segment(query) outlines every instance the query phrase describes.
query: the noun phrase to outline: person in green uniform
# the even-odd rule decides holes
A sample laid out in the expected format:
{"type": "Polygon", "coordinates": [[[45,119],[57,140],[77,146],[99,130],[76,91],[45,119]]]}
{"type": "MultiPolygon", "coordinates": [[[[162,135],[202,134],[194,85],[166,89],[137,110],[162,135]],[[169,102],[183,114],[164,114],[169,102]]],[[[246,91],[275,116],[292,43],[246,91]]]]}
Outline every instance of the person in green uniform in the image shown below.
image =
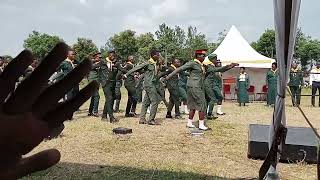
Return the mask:
{"type": "Polygon", "coordinates": [[[179,91],[179,95],[181,103],[181,113],[188,114],[189,114],[189,111],[187,105],[187,82],[189,74],[187,71],[181,71],[179,74],[179,79],[178,83],[179,91]]]}
{"type": "MultiPolygon", "coordinates": [[[[225,114],[222,110],[222,103],[223,99],[222,90],[222,73],[220,72],[219,72],[215,73],[215,75],[216,77],[213,85],[215,94],[217,100],[217,104],[216,108],[217,107],[216,111],[217,115],[225,115],[225,114]]],[[[222,64],[220,60],[218,59],[215,64],[216,67],[222,67],[222,64]]]]}
{"type": "MultiPolygon", "coordinates": [[[[93,81],[98,81],[99,79],[99,74],[98,74],[100,67],[100,63],[102,60],[102,56],[100,52],[98,52],[93,55],[92,64],[92,68],[90,72],[89,71],[88,79],[89,83],[93,81]]],[[[99,93],[99,87],[98,90],[92,95],[90,103],[88,116],[100,117],[99,116],[98,112],[100,96],[99,93]]]]}
{"type": "Polygon", "coordinates": [[[267,88],[268,86],[267,99],[267,105],[270,106],[275,104],[276,97],[277,93],[277,84],[278,78],[277,63],[272,63],[272,65],[271,70],[267,72],[266,78],[267,88]]]}
{"type": "Polygon", "coordinates": [[[0,57],[0,75],[1,75],[4,69],[4,63],[5,61],[3,57],[1,55],[0,57]]]}
{"type": "MultiPolygon", "coordinates": [[[[62,73],[62,74],[59,78],[59,80],[63,79],[66,75],[70,73],[75,67],[74,62],[75,62],[76,52],[74,50],[70,49],[68,52],[67,59],[61,63],[59,69],[62,73]]],[[[72,90],[67,93],[65,98],[64,101],[70,100],[72,98],[76,95],[75,90],[77,88],[72,88],[72,90]]]]}
{"type": "Polygon", "coordinates": [[[240,73],[237,78],[237,94],[239,106],[243,106],[242,105],[246,106],[246,102],[247,104],[249,101],[248,88],[249,90],[250,84],[250,80],[248,75],[245,70],[245,67],[241,67],[240,69],[240,73]]]}
{"type": "Polygon", "coordinates": [[[135,72],[136,88],[137,97],[137,101],[139,104],[142,103],[143,90],[144,88],[143,89],[144,85],[143,87],[144,82],[143,84],[144,80],[144,75],[143,73],[135,72]]]}
{"type": "Polygon", "coordinates": [[[159,62],[160,54],[159,52],[155,50],[151,50],[150,54],[150,58],[147,62],[137,66],[128,71],[124,76],[126,78],[131,74],[132,74],[137,71],[144,70],[144,81],[145,97],[144,95],[141,111],[139,124],[142,124],[157,125],[155,119],[159,103],[161,100],[161,98],[157,89],[159,85],[160,81],[159,79],[160,75],[157,63],[159,62]],[[147,109],[150,105],[151,109],[150,107],[150,114],[149,119],[147,122],[146,119],[147,109]]]}
{"type": "Polygon", "coordinates": [[[120,112],[121,95],[121,88],[123,84],[123,80],[122,80],[121,76],[119,76],[116,81],[115,92],[115,96],[114,111],[116,113],[120,112]]]}
{"type": "Polygon", "coordinates": [[[110,50],[108,53],[108,57],[104,60],[100,62],[99,77],[99,81],[103,89],[104,94],[105,98],[105,103],[102,118],[103,121],[108,121],[107,116],[109,116],[110,123],[114,123],[119,121],[114,117],[113,113],[113,109],[115,97],[115,93],[116,81],[117,79],[121,74],[124,70],[122,69],[121,65],[118,61],[117,63],[116,54],[114,50],[110,50]]]}
{"type": "Polygon", "coordinates": [[[289,87],[292,94],[292,102],[293,106],[299,106],[300,104],[301,96],[301,87],[303,83],[303,72],[298,67],[297,63],[294,62],[290,71],[290,80],[288,84],[289,87]]]}
{"type": "Polygon", "coordinates": [[[186,64],[178,68],[167,76],[166,79],[167,81],[179,72],[187,70],[190,72],[190,76],[187,82],[187,96],[188,100],[187,101],[189,111],[190,109],[187,125],[187,127],[192,128],[194,128],[193,121],[194,116],[196,111],[200,112],[199,113],[199,129],[202,130],[210,130],[210,128],[206,127],[205,124],[205,118],[207,106],[205,95],[204,83],[205,73],[205,68],[203,64],[203,62],[205,59],[207,52],[207,50],[196,50],[195,53],[195,59],[186,63],[186,64]]]}
{"type": "MultiPolygon", "coordinates": [[[[175,118],[177,119],[181,119],[180,108],[179,110],[180,105],[179,88],[178,84],[179,82],[179,73],[178,73],[169,80],[167,82],[167,87],[170,94],[169,101],[166,118],[168,118],[172,119],[173,117],[171,113],[172,113],[173,107],[175,107],[175,118]]],[[[175,70],[180,67],[180,63],[181,64],[179,59],[174,59],[172,62],[172,63],[168,68],[167,72],[168,74],[173,72],[175,70]]]]}
{"type": "MultiPolygon", "coordinates": [[[[136,81],[134,75],[135,74],[131,74],[129,75],[128,75],[124,82],[124,85],[128,93],[128,99],[126,108],[125,117],[134,117],[136,114],[137,99],[136,86],[136,81]]],[[[134,56],[130,55],[127,60],[126,64],[124,68],[128,71],[134,68],[134,56]]]]}
{"type": "Polygon", "coordinates": [[[207,112],[207,119],[210,120],[219,118],[215,116],[214,117],[213,112],[214,105],[217,101],[217,98],[216,98],[219,94],[218,90],[219,91],[220,91],[219,87],[215,87],[214,84],[216,84],[215,81],[217,81],[216,73],[219,72],[224,72],[229,70],[238,65],[239,64],[233,63],[232,63],[229,65],[221,67],[215,67],[214,62],[215,64],[217,60],[217,56],[214,54],[210,54],[208,57],[209,60],[206,64],[205,62],[205,67],[206,71],[204,83],[207,102],[208,107],[207,112]]]}

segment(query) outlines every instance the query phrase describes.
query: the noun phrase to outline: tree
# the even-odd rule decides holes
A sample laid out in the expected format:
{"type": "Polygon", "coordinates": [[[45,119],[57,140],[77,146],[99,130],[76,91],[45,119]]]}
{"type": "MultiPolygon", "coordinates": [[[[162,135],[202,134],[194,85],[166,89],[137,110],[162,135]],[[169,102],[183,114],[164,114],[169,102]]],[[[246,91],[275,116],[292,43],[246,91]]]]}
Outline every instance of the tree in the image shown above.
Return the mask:
{"type": "Polygon", "coordinates": [[[147,60],[149,57],[150,50],[153,48],[157,48],[155,47],[153,47],[155,42],[154,36],[153,34],[149,32],[149,33],[139,35],[137,38],[138,56],[138,60],[139,62],[145,60],[147,60]]]}
{"type": "Polygon", "coordinates": [[[135,31],[129,30],[125,30],[125,31],[118,33],[120,34],[115,34],[114,36],[110,38],[106,45],[107,48],[111,48],[115,50],[120,59],[125,60],[126,60],[129,55],[136,55],[138,50],[137,41],[136,37],[135,36],[135,31]]]}
{"type": "Polygon", "coordinates": [[[193,58],[194,50],[199,49],[208,49],[208,43],[204,34],[198,32],[196,27],[189,26],[188,28],[187,35],[186,44],[186,48],[185,50],[188,57],[188,59],[189,59],[193,58]]]}
{"type": "Polygon", "coordinates": [[[33,31],[25,41],[24,39],[24,42],[23,47],[31,50],[36,57],[40,59],[44,58],[52,49],[57,43],[63,41],[62,39],[57,36],[47,35],[49,34],[44,33],[40,33],[36,31],[33,31]]]}
{"type": "Polygon", "coordinates": [[[298,58],[300,59],[302,67],[303,67],[305,70],[308,65],[311,65],[312,62],[320,62],[320,41],[318,40],[310,40],[306,39],[308,40],[302,41],[300,42],[296,52],[298,58]]]}
{"type": "Polygon", "coordinates": [[[267,29],[261,36],[257,42],[253,42],[251,45],[255,50],[261,54],[262,54],[268,57],[274,58],[276,53],[275,36],[275,31],[270,29],[267,29]]]}
{"type": "Polygon", "coordinates": [[[84,60],[84,59],[88,58],[98,51],[98,49],[96,45],[94,44],[92,40],[83,38],[78,38],[76,43],[73,46],[73,48],[77,54],[76,59],[80,61],[84,60]]]}

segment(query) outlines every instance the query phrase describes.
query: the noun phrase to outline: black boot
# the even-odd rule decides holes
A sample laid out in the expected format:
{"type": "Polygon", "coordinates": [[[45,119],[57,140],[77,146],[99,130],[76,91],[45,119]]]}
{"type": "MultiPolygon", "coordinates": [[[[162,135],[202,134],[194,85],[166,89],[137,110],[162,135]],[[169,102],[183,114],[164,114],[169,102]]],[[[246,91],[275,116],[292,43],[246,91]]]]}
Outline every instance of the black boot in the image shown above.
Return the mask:
{"type": "Polygon", "coordinates": [[[173,119],[173,116],[172,118],[171,112],[167,112],[166,118],[171,119],[173,119]]]}

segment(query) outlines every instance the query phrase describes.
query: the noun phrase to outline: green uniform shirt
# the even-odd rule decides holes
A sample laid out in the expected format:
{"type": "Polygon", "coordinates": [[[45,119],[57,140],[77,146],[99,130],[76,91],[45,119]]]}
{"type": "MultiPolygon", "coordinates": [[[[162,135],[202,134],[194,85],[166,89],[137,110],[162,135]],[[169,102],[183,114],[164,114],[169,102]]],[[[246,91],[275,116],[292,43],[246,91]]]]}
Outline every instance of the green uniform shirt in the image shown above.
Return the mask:
{"type": "Polygon", "coordinates": [[[90,72],[89,73],[88,77],[88,81],[91,82],[95,80],[98,81],[99,79],[99,75],[100,63],[93,63],[92,66],[92,68],[90,72]]]}
{"type": "Polygon", "coordinates": [[[121,66],[121,63],[114,61],[116,62],[112,62],[107,60],[108,61],[101,61],[100,64],[100,68],[98,72],[99,80],[99,81],[103,87],[104,86],[108,83],[115,83],[121,73],[122,73],[123,69],[121,66]]]}
{"type": "Polygon", "coordinates": [[[155,61],[152,59],[151,58],[148,62],[144,63],[133,68],[126,73],[126,75],[127,77],[137,71],[144,70],[144,87],[153,87],[157,85],[158,85],[159,81],[159,75],[161,76],[159,72],[158,72],[159,70],[157,66],[155,61]]]}
{"type": "MultiPolygon", "coordinates": [[[[177,89],[179,88],[179,84],[180,74],[178,74],[180,73],[176,74],[171,78],[168,80],[167,84],[167,88],[170,89],[177,89]]],[[[170,65],[172,66],[168,67],[167,72],[169,74],[173,72],[176,68],[174,65],[170,65]]]]}
{"type": "Polygon", "coordinates": [[[303,83],[303,74],[301,70],[298,69],[294,70],[296,69],[291,69],[290,74],[290,80],[288,84],[290,86],[301,86],[303,83]]]}
{"type": "Polygon", "coordinates": [[[210,84],[217,86],[218,89],[220,85],[221,86],[222,86],[221,83],[222,85],[222,80],[220,74],[217,72],[224,72],[230,69],[229,66],[217,67],[216,67],[212,64],[210,64],[204,67],[206,67],[206,72],[205,83],[210,84]]]}
{"type": "Polygon", "coordinates": [[[182,71],[189,70],[190,74],[189,78],[187,82],[187,86],[190,87],[203,87],[204,77],[204,70],[205,72],[203,65],[199,63],[194,60],[188,62],[184,65],[180,67],[180,71],[182,71]]]}
{"type": "MultiPolygon", "coordinates": [[[[135,87],[136,85],[136,81],[134,77],[134,74],[130,74],[125,80],[124,83],[125,86],[135,87]]],[[[131,63],[126,63],[125,67],[124,68],[127,72],[134,68],[134,65],[131,63]]]]}

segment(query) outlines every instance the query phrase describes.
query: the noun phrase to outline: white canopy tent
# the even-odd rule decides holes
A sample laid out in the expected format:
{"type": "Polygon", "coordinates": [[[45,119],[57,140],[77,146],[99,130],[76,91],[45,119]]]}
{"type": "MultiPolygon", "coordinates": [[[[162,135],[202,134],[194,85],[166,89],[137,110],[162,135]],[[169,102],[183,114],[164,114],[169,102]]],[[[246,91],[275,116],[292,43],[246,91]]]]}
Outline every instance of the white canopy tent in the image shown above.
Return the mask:
{"type": "MultiPolygon", "coordinates": [[[[229,31],[225,38],[217,49],[213,53],[217,55],[218,59],[222,62],[222,65],[226,65],[233,62],[235,63],[239,63],[239,67],[246,67],[246,70],[249,75],[250,79],[250,84],[255,87],[255,92],[257,93],[262,91],[262,87],[266,84],[265,80],[267,71],[271,68],[271,64],[276,61],[275,60],[262,55],[255,51],[250,45],[244,38],[234,25],[232,26],[229,31]]],[[[232,78],[236,78],[239,73],[239,68],[235,68],[231,70],[223,73],[223,78],[226,79],[232,78]]],[[[232,93],[234,93],[234,87],[231,88],[232,93]]],[[[204,60],[208,62],[208,59],[204,60]]]]}

